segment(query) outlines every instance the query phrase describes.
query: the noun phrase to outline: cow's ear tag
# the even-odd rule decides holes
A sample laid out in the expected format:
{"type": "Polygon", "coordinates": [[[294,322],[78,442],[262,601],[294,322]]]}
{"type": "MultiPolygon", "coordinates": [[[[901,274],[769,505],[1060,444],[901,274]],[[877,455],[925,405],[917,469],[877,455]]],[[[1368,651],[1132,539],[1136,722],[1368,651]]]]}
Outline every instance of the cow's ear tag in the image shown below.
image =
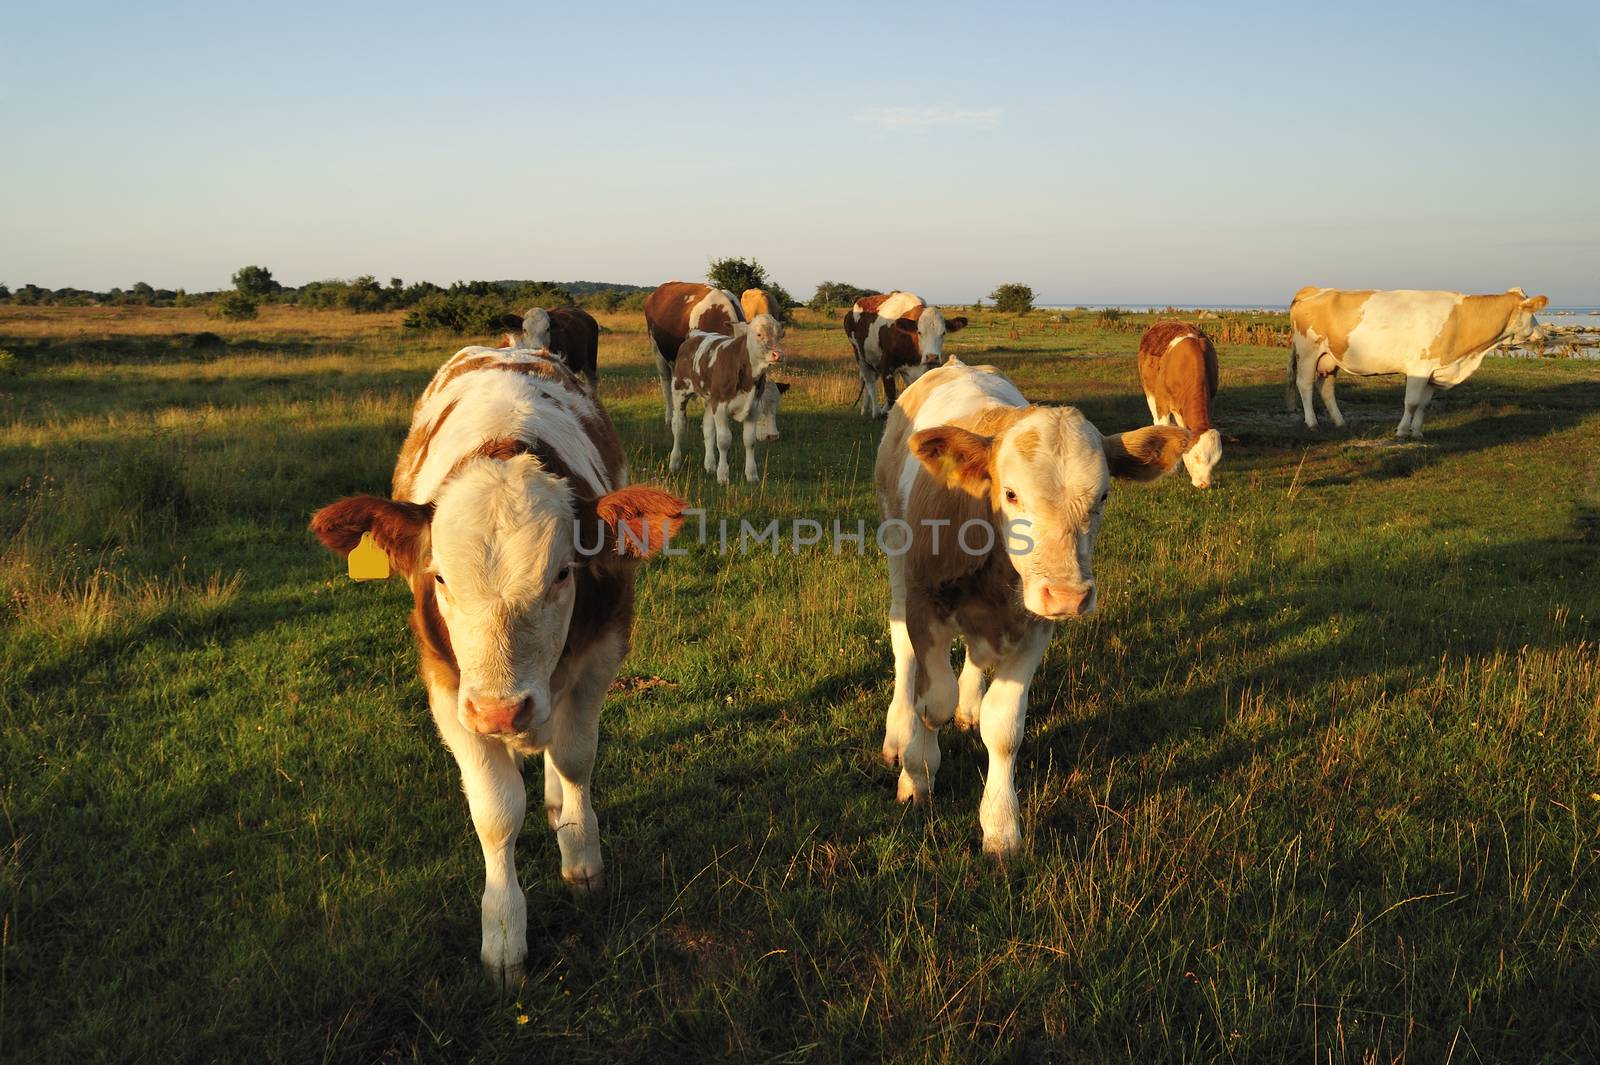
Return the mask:
{"type": "Polygon", "coordinates": [[[375,542],[370,532],[363,534],[358,544],[348,555],[348,575],[353,580],[363,580],[386,579],[390,574],[389,560],[386,553],[375,542]]]}

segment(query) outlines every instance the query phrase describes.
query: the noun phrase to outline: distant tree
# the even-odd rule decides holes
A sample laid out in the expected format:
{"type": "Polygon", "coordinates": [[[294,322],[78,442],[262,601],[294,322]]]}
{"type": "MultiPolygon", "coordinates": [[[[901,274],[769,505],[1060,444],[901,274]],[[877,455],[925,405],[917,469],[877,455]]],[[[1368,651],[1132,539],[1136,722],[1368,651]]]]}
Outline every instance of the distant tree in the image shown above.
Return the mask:
{"type": "Polygon", "coordinates": [[[11,292],[8,286],[0,283],[0,302],[10,302],[11,298],[11,292]]]}
{"type": "Polygon", "coordinates": [[[281,289],[281,285],[272,278],[270,270],[260,266],[250,265],[241,268],[232,275],[232,283],[237,291],[248,296],[265,297],[281,289]]]}
{"type": "Polygon", "coordinates": [[[141,281],[135,283],[130,290],[130,295],[139,302],[146,303],[153,302],[157,297],[157,291],[148,283],[141,281]]]}
{"type": "Polygon", "coordinates": [[[1025,313],[1033,308],[1034,293],[1030,286],[1014,282],[1001,284],[988,296],[998,311],[1010,313],[1025,313]]]}
{"type": "Polygon", "coordinates": [[[247,320],[257,318],[258,304],[254,297],[237,288],[219,294],[213,304],[214,313],[227,320],[247,320]]]}
{"type": "Polygon", "coordinates": [[[737,296],[748,288],[767,288],[771,283],[764,268],[756,260],[729,257],[711,261],[707,273],[707,280],[713,286],[733,292],[737,296]]]}
{"type": "Polygon", "coordinates": [[[822,310],[833,308],[848,307],[860,298],[879,294],[877,290],[867,289],[841,282],[825,281],[818,285],[810,304],[813,309],[822,310]]]}

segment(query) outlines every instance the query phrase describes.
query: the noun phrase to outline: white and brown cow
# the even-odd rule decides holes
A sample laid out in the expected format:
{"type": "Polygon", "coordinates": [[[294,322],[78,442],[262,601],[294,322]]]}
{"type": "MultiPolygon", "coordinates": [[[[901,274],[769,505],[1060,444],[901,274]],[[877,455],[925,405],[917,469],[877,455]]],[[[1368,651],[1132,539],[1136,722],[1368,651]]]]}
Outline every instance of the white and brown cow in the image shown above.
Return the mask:
{"type": "Polygon", "coordinates": [[[525,899],[517,880],[513,854],[527,802],[521,771],[524,756],[543,754],[545,811],[559,844],[562,878],[576,891],[592,890],[601,882],[602,860],[591,790],[601,704],[630,643],[635,562],[660,548],[681,521],[682,501],[658,489],[628,486],[623,450],[604,409],[563,364],[543,354],[471,346],[458,353],[438,371],[417,405],[393,475],[391,498],[351,496],[317,511],[310,527],[330,550],[347,556],[367,533],[409,583],[414,599],[411,622],[433,719],[457,762],[486,867],[480,955],[493,974],[509,982],[522,977],[527,953],[525,899]]]}
{"type": "Polygon", "coordinates": [[[503,315],[499,324],[506,330],[503,347],[547,351],[562,360],[569,369],[584,376],[592,390],[597,389],[597,361],[599,330],[598,322],[586,311],[574,305],[547,310],[537,307],[528,309],[520,319],[514,315],[503,315]]]}
{"type": "Polygon", "coordinates": [[[1291,305],[1292,346],[1288,364],[1287,405],[1293,410],[1296,389],[1307,428],[1318,428],[1312,401],[1312,385],[1320,379],[1320,393],[1325,410],[1337,427],[1345,423],[1334,396],[1334,376],[1341,371],[1365,375],[1404,374],[1407,378],[1404,413],[1395,435],[1421,439],[1424,411],[1436,389],[1448,389],[1467,379],[1480,365],[1485,355],[1495,347],[1539,342],[1543,335],[1533,314],[1548,304],[1547,296],[1528,297],[1519,287],[1497,295],[1466,295],[1457,292],[1402,290],[1342,290],[1307,286],[1296,293],[1291,305]]]}
{"type": "Polygon", "coordinates": [[[668,465],[676,471],[683,462],[682,440],[689,400],[697,396],[704,400],[703,431],[706,471],[715,473],[720,483],[728,484],[732,437],[730,419],[742,422],[746,481],[760,480],[755,457],[755,442],[778,440],[776,418],[779,398],[788,386],[769,379],[768,370],[781,361],[782,326],[772,316],[763,314],[746,323],[735,324],[733,337],[693,330],[680,347],[672,381],[672,412],[673,446],[668,465]]]}
{"type": "Polygon", "coordinates": [[[1099,596],[1092,570],[1093,550],[1113,477],[1152,481],[1175,466],[1190,439],[1187,430],[1154,426],[1104,438],[1075,408],[1033,406],[993,367],[970,367],[954,359],[911,384],[891,412],[875,465],[875,482],[884,524],[879,535],[888,556],[891,597],[889,630],[895,659],[894,693],[887,714],[883,757],[902,766],[898,792],[901,801],[928,799],[940,761],[937,730],[953,718],[963,727],[979,727],[990,764],[979,811],[984,850],[999,857],[1018,851],[1021,841],[1014,773],[1031,680],[1058,620],[1090,614],[1099,596]],[[959,681],[950,666],[951,643],[959,634],[968,648],[959,681]]]}
{"type": "Polygon", "coordinates": [[[1218,388],[1218,361],[1214,345],[1202,330],[1185,322],[1159,321],[1142,335],[1137,358],[1140,380],[1154,424],[1176,425],[1191,431],[1192,440],[1182,459],[1194,486],[1208,489],[1212,482],[1212,472],[1222,457],[1221,437],[1211,420],[1211,405],[1218,388]]]}
{"type": "Polygon", "coordinates": [[[940,311],[910,292],[895,292],[858,299],[844,317],[844,329],[854,352],[861,380],[862,412],[870,417],[880,417],[895,403],[897,375],[908,385],[927,370],[942,364],[944,337],[967,326],[966,317],[945,318],[940,311]],[[881,379],[885,400],[882,407],[878,402],[878,384],[881,379]]]}
{"type": "Polygon", "coordinates": [[[746,321],[740,302],[732,293],[705,284],[673,281],[662,284],[645,300],[644,313],[660,380],[666,424],[672,425],[672,376],[680,348],[692,330],[731,336],[735,324],[746,321]]]}

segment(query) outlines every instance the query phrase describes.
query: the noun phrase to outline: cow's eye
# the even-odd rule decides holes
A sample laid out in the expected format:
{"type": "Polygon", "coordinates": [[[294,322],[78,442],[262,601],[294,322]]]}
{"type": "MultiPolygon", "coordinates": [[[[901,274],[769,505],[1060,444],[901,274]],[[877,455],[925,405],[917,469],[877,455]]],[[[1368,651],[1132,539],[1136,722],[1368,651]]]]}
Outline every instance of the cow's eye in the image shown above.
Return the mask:
{"type": "Polygon", "coordinates": [[[567,581],[571,574],[571,570],[570,566],[564,566],[556,573],[555,586],[559,586],[567,581]]]}
{"type": "Polygon", "coordinates": [[[1097,505],[1102,506],[1109,500],[1109,488],[1100,497],[1097,505]]]}
{"type": "Polygon", "coordinates": [[[446,584],[445,578],[440,574],[436,574],[435,577],[436,583],[441,586],[446,584]]]}
{"type": "Polygon", "coordinates": [[[1004,493],[1004,496],[1007,503],[1014,505],[1018,504],[1018,496],[1014,490],[1007,488],[1004,493]]]}

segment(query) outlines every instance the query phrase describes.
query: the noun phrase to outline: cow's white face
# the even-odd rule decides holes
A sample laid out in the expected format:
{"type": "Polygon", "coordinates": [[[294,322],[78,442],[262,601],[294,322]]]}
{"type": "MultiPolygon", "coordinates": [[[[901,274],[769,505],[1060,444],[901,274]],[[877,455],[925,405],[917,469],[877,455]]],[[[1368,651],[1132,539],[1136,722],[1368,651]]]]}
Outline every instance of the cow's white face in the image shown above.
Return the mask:
{"type": "Polygon", "coordinates": [[[551,320],[547,311],[538,307],[527,310],[524,314],[521,346],[545,350],[549,350],[551,339],[551,320]]]}
{"type": "Polygon", "coordinates": [[[1113,476],[1152,480],[1175,467],[1191,436],[1183,429],[1151,427],[1105,439],[1077,409],[1034,407],[994,438],[948,425],[913,435],[912,449],[927,468],[947,484],[974,494],[985,493],[1007,539],[1004,548],[1020,579],[1024,607],[1035,615],[1050,619],[1087,615],[1098,603],[1092,568],[1093,552],[1113,476]]]}
{"type": "Polygon", "coordinates": [[[945,359],[944,346],[946,336],[967,326],[967,319],[963,317],[945,318],[935,307],[927,306],[915,320],[903,318],[894,320],[893,327],[914,336],[920,358],[916,366],[906,368],[906,377],[913,381],[929,369],[942,365],[945,359]]]}
{"type": "Polygon", "coordinates": [[[783,327],[773,316],[763,314],[757,316],[742,328],[746,331],[747,341],[746,347],[752,376],[758,376],[768,367],[781,361],[783,357],[780,344],[783,334],[783,327]]]}
{"type": "Polygon", "coordinates": [[[1024,606],[1034,614],[1052,618],[1089,614],[1098,602],[1092,567],[1093,550],[1110,490],[1110,477],[1099,432],[1077,410],[1069,408],[1039,408],[1002,435],[991,461],[994,488],[992,501],[1007,527],[1016,527],[1033,540],[1033,549],[1008,555],[1021,578],[1024,606]]]}
{"type": "Polygon", "coordinates": [[[777,417],[781,395],[789,389],[789,384],[771,380],[770,377],[764,380],[763,388],[754,401],[752,416],[756,429],[757,439],[763,442],[771,442],[780,439],[777,423],[777,417]]]}
{"type": "Polygon", "coordinates": [[[1183,454],[1183,462],[1194,486],[1200,488],[1210,488],[1212,481],[1212,472],[1221,459],[1222,451],[1220,433],[1215,429],[1211,429],[1200,435],[1188,451],[1183,454]]]}
{"type": "Polygon", "coordinates": [[[563,650],[574,606],[573,502],[569,486],[541,470],[532,456],[519,456],[507,461],[477,460],[451,479],[438,500],[432,523],[432,570],[422,578],[435,581],[436,601],[460,670],[457,718],[468,731],[490,735],[527,734],[543,727],[551,714],[550,680],[563,650]]]}

